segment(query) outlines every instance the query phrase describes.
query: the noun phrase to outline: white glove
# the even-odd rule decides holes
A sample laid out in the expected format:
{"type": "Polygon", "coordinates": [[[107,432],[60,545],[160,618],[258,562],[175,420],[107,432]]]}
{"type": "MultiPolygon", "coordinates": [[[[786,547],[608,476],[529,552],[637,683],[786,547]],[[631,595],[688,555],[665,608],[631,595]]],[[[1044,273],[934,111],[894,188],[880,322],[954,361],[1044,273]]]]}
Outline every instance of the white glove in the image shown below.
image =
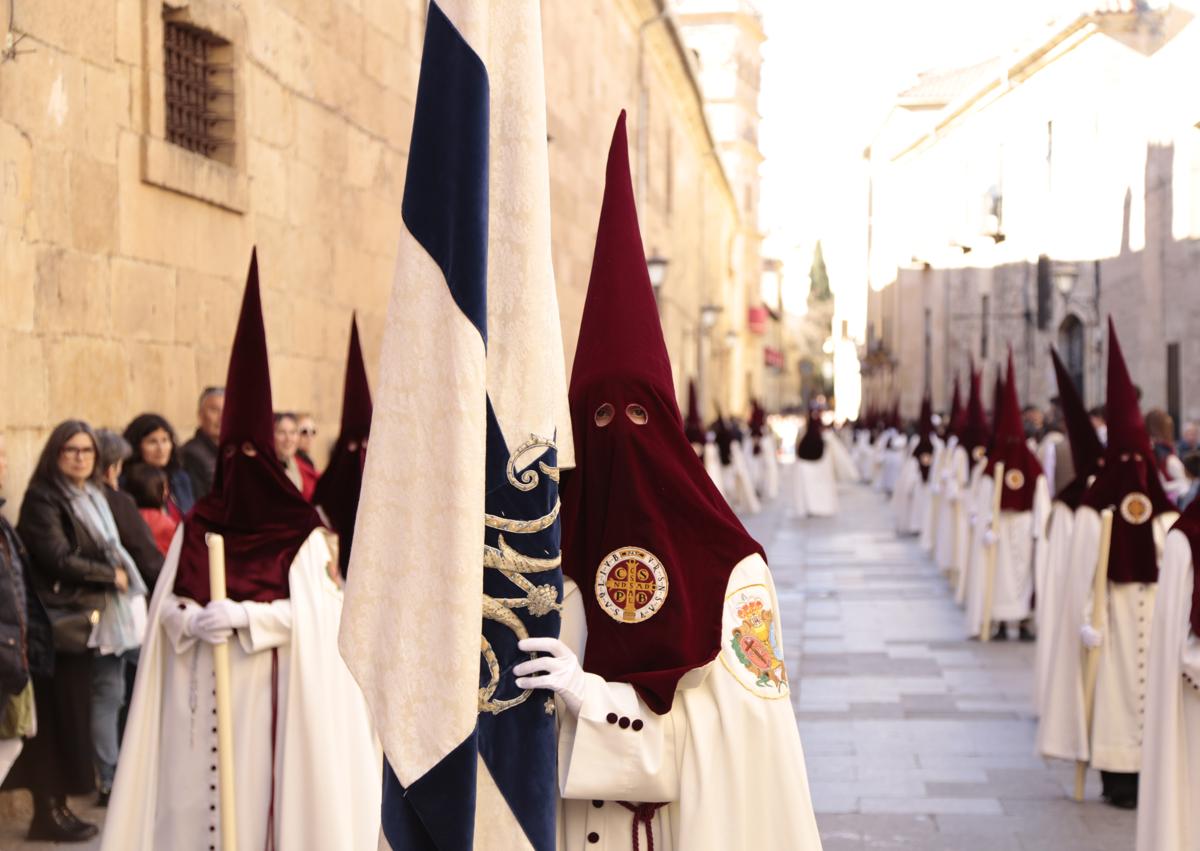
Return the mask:
{"type": "Polygon", "coordinates": [[[516,685],[522,689],[546,689],[559,695],[567,709],[573,715],[577,715],[582,704],[584,691],[584,673],[576,654],[559,639],[547,637],[522,639],[517,646],[522,652],[550,654],[517,664],[512,671],[517,676],[516,685]]]}
{"type": "Polygon", "coordinates": [[[212,644],[222,643],[230,637],[234,629],[248,626],[249,620],[247,609],[240,603],[226,599],[209,602],[205,607],[190,618],[186,630],[191,635],[212,644]]]}
{"type": "Polygon", "coordinates": [[[984,531],[982,535],[982,541],[985,546],[990,548],[996,544],[998,539],[994,530],[989,526],[984,531]]]}
{"type": "Polygon", "coordinates": [[[934,495],[939,495],[941,492],[941,484],[936,481],[930,484],[930,492],[934,495]]]}
{"type": "Polygon", "coordinates": [[[1080,630],[1080,637],[1084,646],[1090,649],[1099,648],[1103,641],[1103,634],[1094,628],[1089,624],[1084,624],[1080,630]]]}

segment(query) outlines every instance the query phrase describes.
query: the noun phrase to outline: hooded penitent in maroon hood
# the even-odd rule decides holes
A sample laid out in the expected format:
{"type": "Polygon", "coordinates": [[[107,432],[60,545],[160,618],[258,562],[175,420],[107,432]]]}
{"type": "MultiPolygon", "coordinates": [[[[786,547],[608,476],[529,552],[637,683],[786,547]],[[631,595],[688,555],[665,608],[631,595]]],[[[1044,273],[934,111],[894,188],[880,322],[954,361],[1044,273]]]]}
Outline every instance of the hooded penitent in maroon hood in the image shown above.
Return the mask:
{"type": "Polygon", "coordinates": [[[918,441],[912,453],[917,462],[922,481],[927,482],[932,465],[934,448],[933,440],[932,403],[930,398],[927,394],[923,399],[920,411],[918,441]]]}
{"type": "Polygon", "coordinates": [[[986,455],[990,458],[993,452],[1000,423],[1001,410],[1004,396],[1004,380],[1001,370],[997,366],[993,384],[992,403],[990,414],[991,418],[991,429],[987,436],[986,447],[986,455]]]}
{"type": "Polygon", "coordinates": [[[305,501],[276,459],[271,389],[259,286],[256,253],[252,254],[247,284],[230,358],[213,491],[199,501],[184,522],[184,535],[174,592],[204,605],[210,600],[207,533],[220,533],[225,539],[227,597],[235,601],[267,602],[289,597],[289,571],[297,551],[321,522],[315,509],[305,501]]]}
{"type": "Polygon", "coordinates": [[[805,430],[797,444],[796,452],[798,459],[806,461],[817,461],[822,458],[825,450],[823,434],[823,426],[819,409],[814,406],[809,409],[805,430]]]}
{"type": "Polygon", "coordinates": [[[347,574],[361,489],[364,464],[373,409],[366,371],[360,344],[356,319],[352,318],[350,339],[344,386],[340,433],[332,451],[328,467],[317,484],[313,503],[322,509],[338,536],[339,563],[343,576],[347,574]]]}
{"type": "Polygon", "coordinates": [[[1015,385],[1015,373],[1011,348],[1008,357],[1007,375],[998,407],[992,447],[989,453],[985,475],[993,476],[996,464],[1001,461],[1004,465],[1004,486],[1002,491],[1001,508],[1005,511],[1023,512],[1032,510],[1038,477],[1044,475],[1041,465],[1026,443],[1021,416],[1020,406],[1015,385]]]}
{"type": "Polygon", "coordinates": [[[981,374],[972,367],[970,385],[970,390],[963,429],[959,434],[960,443],[973,463],[981,457],[989,436],[988,420],[983,408],[981,392],[981,374]]]}
{"type": "Polygon", "coordinates": [[[1055,497],[1073,509],[1077,508],[1090,479],[1103,464],[1104,448],[1096,433],[1078,390],[1053,345],[1051,351],[1057,381],[1059,404],[1063,415],[1075,476],[1055,497]]]}
{"type": "Polygon", "coordinates": [[[763,435],[766,422],[766,412],[756,399],[751,399],[751,410],[748,425],[752,439],[753,453],[755,456],[761,454],[761,439],[763,435]]]}
{"type": "Polygon", "coordinates": [[[594,258],[569,390],[577,468],[562,477],[563,569],[583,592],[588,637],[583,668],[607,680],[630,683],[650,708],[661,715],[671,708],[679,678],[714,659],[721,646],[722,608],[729,576],[736,563],[762,549],[746,532],[718,492],[688,440],[677,405],[669,360],[644,258],[631,185],[623,112],[612,140],[594,258]]]}
{"type": "Polygon", "coordinates": [[[956,372],[953,385],[953,391],[951,408],[948,416],[946,428],[946,438],[957,437],[961,440],[961,435],[966,423],[966,411],[962,404],[959,378],[956,372]]]}
{"type": "Polygon", "coordinates": [[[1103,468],[1099,470],[1093,484],[1083,494],[1081,504],[1099,511],[1111,507],[1114,511],[1108,578],[1112,583],[1155,583],[1158,575],[1158,558],[1152,520],[1162,514],[1177,511],[1163,490],[1150,442],[1138,404],[1137,394],[1127,368],[1113,322],[1110,316],[1106,411],[1108,437],[1103,468]]]}

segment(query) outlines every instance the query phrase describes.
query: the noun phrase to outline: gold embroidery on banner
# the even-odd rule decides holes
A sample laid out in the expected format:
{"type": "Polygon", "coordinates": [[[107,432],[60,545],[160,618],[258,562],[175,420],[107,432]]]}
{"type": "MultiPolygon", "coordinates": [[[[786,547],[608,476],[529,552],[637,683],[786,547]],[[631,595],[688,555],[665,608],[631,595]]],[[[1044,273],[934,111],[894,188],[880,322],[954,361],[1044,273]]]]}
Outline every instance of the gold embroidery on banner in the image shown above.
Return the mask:
{"type": "MultiPolygon", "coordinates": [[[[522,554],[507,543],[503,535],[498,535],[498,547],[484,546],[483,568],[498,570],[525,595],[497,598],[485,594],[482,598],[482,618],[504,625],[520,640],[530,637],[528,631],[514,610],[523,608],[535,617],[542,617],[554,612],[561,612],[562,606],[558,599],[559,589],[553,584],[534,585],[525,575],[554,571],[561,566],[561,554],[551,558],[538,558],[522,554]]],[[[479,712],[497,714],[524,703],[533,692],[529,689],[510,699],[496,700],[495,696],[502,674],[500,664],[489,641],[481,635],[481,655],[488,672],[488,683],[479,689],[479,712]]],[[[539,473],[527,469],[518,476],[516,470],[519,459],[535,448],[555,448],[555,442],[531,435],[530,439],[511,454],[507,466],[507,477],[510,484],[524,493],[536,488],[540,481],[539,473]]],[[[561,504],[557,501],[548,515],[530,520],[518,520],[485,514],[485,527],[512,534],[533,534],[551,527],[558,518],[561,504]]],[[[553,483],[559,482],[559,469],[539,461],[538,468],[553,483]]],[[[529,659],[537,658],[535,654],[526,654],[529,659]]]]}

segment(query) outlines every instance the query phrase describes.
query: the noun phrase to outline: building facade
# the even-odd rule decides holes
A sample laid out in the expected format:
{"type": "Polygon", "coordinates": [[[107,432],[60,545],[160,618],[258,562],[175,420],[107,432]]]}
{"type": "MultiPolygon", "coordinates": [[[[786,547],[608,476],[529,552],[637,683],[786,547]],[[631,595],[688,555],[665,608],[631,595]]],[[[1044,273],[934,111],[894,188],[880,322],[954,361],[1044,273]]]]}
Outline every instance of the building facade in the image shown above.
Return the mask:
{"type": "MultiPolygon", "coordinates": [[[[357,311],[372,379],[392,278],[425,12],[425,0],[87,0],[69,3],[16,0],[0,7],[0,29],[8,34],[0,69],[0,353],[6,400],[0,414],[11,457],[8,495],[19,496],[49,428],[68,416],[119,429],[141,410],[161,411],[187,436],[201,387],[222,382],[251,247],[258,247],[275,402],[279,408],[314,412],[326,447],[336,432],[350,316],[357,311]]],[[[745,405],[740,363],[747,283],[760,275],[744,244],[744,205],[710,128],[693,56],[665,0],[580,0],[571,3],[543,2],[555,270],[569,366],[587,285],[611,132],[620,109],[627,108],[646,251],[669,261],[658,297],[679,388],[705,369],[721,400],[737,411],[745,405]],[[701,328],[702,306],[722,307],[712,328],[701,328]]]]}
{"type": "Polygon", "coordinates": [[[1047,347],[1056,344],[1091,405],[1103,403],[1107,316],[1114,317],[1134,379],[1143,388],[1143,406],[1166,408],[1178,421],[1200,418],[1200,375],[1184,366],[1200,358],[1200,265],[1200,98],[1179,84],[1200,70],[1200,25],[1177,6],[1122,2],[1050,27],[1020,50],[964,69],[927,74],[901,97],[867,153],[870,179],[868,332],[862,356],[865,404],[886,404],[898,395],[904,415],[916,416],[922,392],[931,391],[936,408],[947,408],[955,373],[965,380],[970,360],[987,368],[987,382],[1013,349],[1021,399],[1042,406],[1056,393],[1047,347]]]}

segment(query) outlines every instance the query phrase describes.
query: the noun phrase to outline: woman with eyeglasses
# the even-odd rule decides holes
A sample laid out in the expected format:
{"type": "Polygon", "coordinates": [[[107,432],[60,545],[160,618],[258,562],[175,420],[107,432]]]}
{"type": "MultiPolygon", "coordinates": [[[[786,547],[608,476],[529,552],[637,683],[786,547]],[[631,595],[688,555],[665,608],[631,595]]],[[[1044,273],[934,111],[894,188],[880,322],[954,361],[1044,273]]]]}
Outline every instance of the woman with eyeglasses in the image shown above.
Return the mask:
{"type": "Polygon", "coordinates": [[[54,676],[33,676],[37,730],[12,769],[5,788],[26,788],[33,793],[34,813],[28,839],[61,842],[85,841],[97,835],[97,826],[80,820],[67,806],[67,796],[87,794],[95,789],[92,724],[93,663],[97,653],[122,653],[139,645],[146,621],[145,586],[132,559],[121,546],[113,517],[100,487],[96,437],[87,423],[71,419],[56,426],[44,447],[24,497],[17,529],[30,554],[31,583],[50,618],[54,649],[54,676]]]}
{"type": "Polygon", "coordinates": [[[195,502],[191,478],[181,462],[176,434],[170,423],[163,416],[153,413],[144,413],[135,418],[126,429],[123,436],[133,449],[133,457],[126,465],[122,483],[133,468],[139,464],[146,464],[162,470],[167,474],[169,485],[167,509],[172,518],[178,523],[190,512],[195,502]]]}

